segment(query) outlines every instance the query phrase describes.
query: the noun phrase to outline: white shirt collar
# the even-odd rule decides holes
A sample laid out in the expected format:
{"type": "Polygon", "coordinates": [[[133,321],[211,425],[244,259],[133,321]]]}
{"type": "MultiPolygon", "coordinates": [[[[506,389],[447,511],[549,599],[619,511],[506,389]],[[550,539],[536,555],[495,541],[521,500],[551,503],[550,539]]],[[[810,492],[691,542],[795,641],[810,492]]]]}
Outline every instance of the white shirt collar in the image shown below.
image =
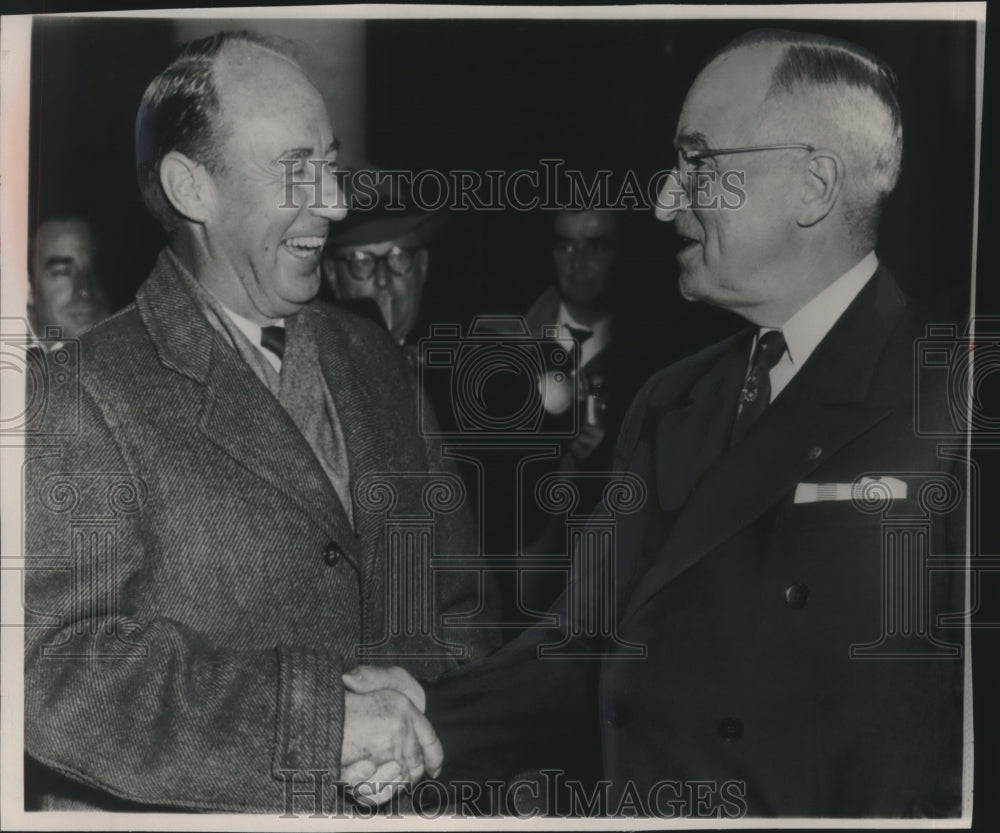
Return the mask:
{"type": "Polygon", "coordinates": [[[580,367],[584,365],[607,345],[611,341],[613,317],[609,314],[592,325],[583,325],[575,320],[563,303],[560,303],[556,322],[562,330],[562,334],[569,338],[573,337],[566,328],[570,328],[588,331],[592,334],[580,347],[580,367]]]}
{"type": "MultiPolygon", "coordinates": [[[[281,360],[270,350],[264,347],[261,342],[261,336],[262,326],[236,313],[219,301],[221,307],[234,324],[260,352],[279,374],[281,369],[281,360]]],[[[285,327],[285,320],[281,319],[273,325],[285,327]]]]}
{"type": "MultiPolygon", "coordinates": [[[[804,363],[878,269],[878,262],[875,252],[871,251],[854,266],[828,286],[794,314],[780,329],[785,339],[788,358],[797,369],[804,363]]],[[[762,331],[774,328],[763,328],[762,331]]]]}

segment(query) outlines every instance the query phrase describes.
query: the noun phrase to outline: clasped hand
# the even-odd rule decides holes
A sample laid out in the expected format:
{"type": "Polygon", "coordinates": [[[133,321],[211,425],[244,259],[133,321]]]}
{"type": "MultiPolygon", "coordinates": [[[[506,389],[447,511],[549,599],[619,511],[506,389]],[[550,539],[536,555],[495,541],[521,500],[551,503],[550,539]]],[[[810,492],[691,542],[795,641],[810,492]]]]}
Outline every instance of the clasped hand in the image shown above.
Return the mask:
{"type": "Polygon", "coordinates": [[[340,777],[368,802],[381,804],[388,800],[394,789],[419,781],[425,774],[436,778],[444,761],[443,749],[432,726],[424,715],[425,697],[423,689],[411,675],[400,667],[360,666],[342,677],[345,687],[345,713],[340,777]]]}

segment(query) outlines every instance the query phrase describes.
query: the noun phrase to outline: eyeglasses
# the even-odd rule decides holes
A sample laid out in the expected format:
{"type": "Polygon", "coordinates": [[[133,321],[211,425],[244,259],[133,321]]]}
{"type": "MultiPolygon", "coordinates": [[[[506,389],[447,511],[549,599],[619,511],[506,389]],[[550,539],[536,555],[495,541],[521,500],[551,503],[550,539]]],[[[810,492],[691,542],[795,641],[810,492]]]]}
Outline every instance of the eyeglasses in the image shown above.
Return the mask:
{"type": "Polygon", "coordinates": [[[812,153],[816,148],[812,145],[803,143],[782,143],[768,145],[725,148],[709,148],[694,150],[678,150],[678,171],[683,172],[697,165],[705,159],[712,158],[723,155],[740,154],[763,151],[801,149],[812,153]]]}
{"type": "Polygon", "coordinates": [[[374,275],[378,263],[384,262],[392,274],[398,277],[408,276],[412,269],[415,251],[395,246],[390,251],[382,255],[376,255],[370,252],[359,250],[334,258],[339,262],[346,263],[350,274],[353,279],[360,281],[367,281],[374,275]]]}

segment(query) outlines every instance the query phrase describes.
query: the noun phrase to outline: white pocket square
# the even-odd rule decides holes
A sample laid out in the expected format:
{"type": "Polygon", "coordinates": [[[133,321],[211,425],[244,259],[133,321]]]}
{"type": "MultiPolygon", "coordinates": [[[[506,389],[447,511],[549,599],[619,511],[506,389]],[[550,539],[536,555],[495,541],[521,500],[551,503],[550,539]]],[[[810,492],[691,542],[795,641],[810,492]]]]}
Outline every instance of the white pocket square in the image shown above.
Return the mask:
{"type": "Polygon", "coordinates": [[[863,500],[866,496],[893,499],[905,499],[907,495],[907,484],[902,480],[891,477],[866,477],[855,483],[798,483],[793,500],[795,504],[831,501],[863,500]]]}

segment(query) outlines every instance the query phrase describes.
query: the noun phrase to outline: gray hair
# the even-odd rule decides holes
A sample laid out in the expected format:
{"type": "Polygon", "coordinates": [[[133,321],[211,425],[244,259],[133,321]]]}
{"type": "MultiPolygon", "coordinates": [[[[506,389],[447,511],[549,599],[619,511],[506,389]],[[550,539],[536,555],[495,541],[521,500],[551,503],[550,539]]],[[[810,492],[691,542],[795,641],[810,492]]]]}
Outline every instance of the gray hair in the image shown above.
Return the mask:
{"type": "MultiPolygon", "coordinates": [[[[827,134],[839,138],[847,169],[844,190],[845,214],[852,236],[862,245],[873,245],[882,205],[896,185],[901,168],[903,144],[901,111],[896,95],[896,77],[889,66],[857,45],[822,35],[771,29],[751,31],[728,44],[712,58],[743,48],[775,45],[783,48],[764,101],[774,103],[782,117],[776,120],[784,130],[790,125],[821,125],[827,134]]],[[[789,136],[776,137],[787,141],[789,136]]]]}

